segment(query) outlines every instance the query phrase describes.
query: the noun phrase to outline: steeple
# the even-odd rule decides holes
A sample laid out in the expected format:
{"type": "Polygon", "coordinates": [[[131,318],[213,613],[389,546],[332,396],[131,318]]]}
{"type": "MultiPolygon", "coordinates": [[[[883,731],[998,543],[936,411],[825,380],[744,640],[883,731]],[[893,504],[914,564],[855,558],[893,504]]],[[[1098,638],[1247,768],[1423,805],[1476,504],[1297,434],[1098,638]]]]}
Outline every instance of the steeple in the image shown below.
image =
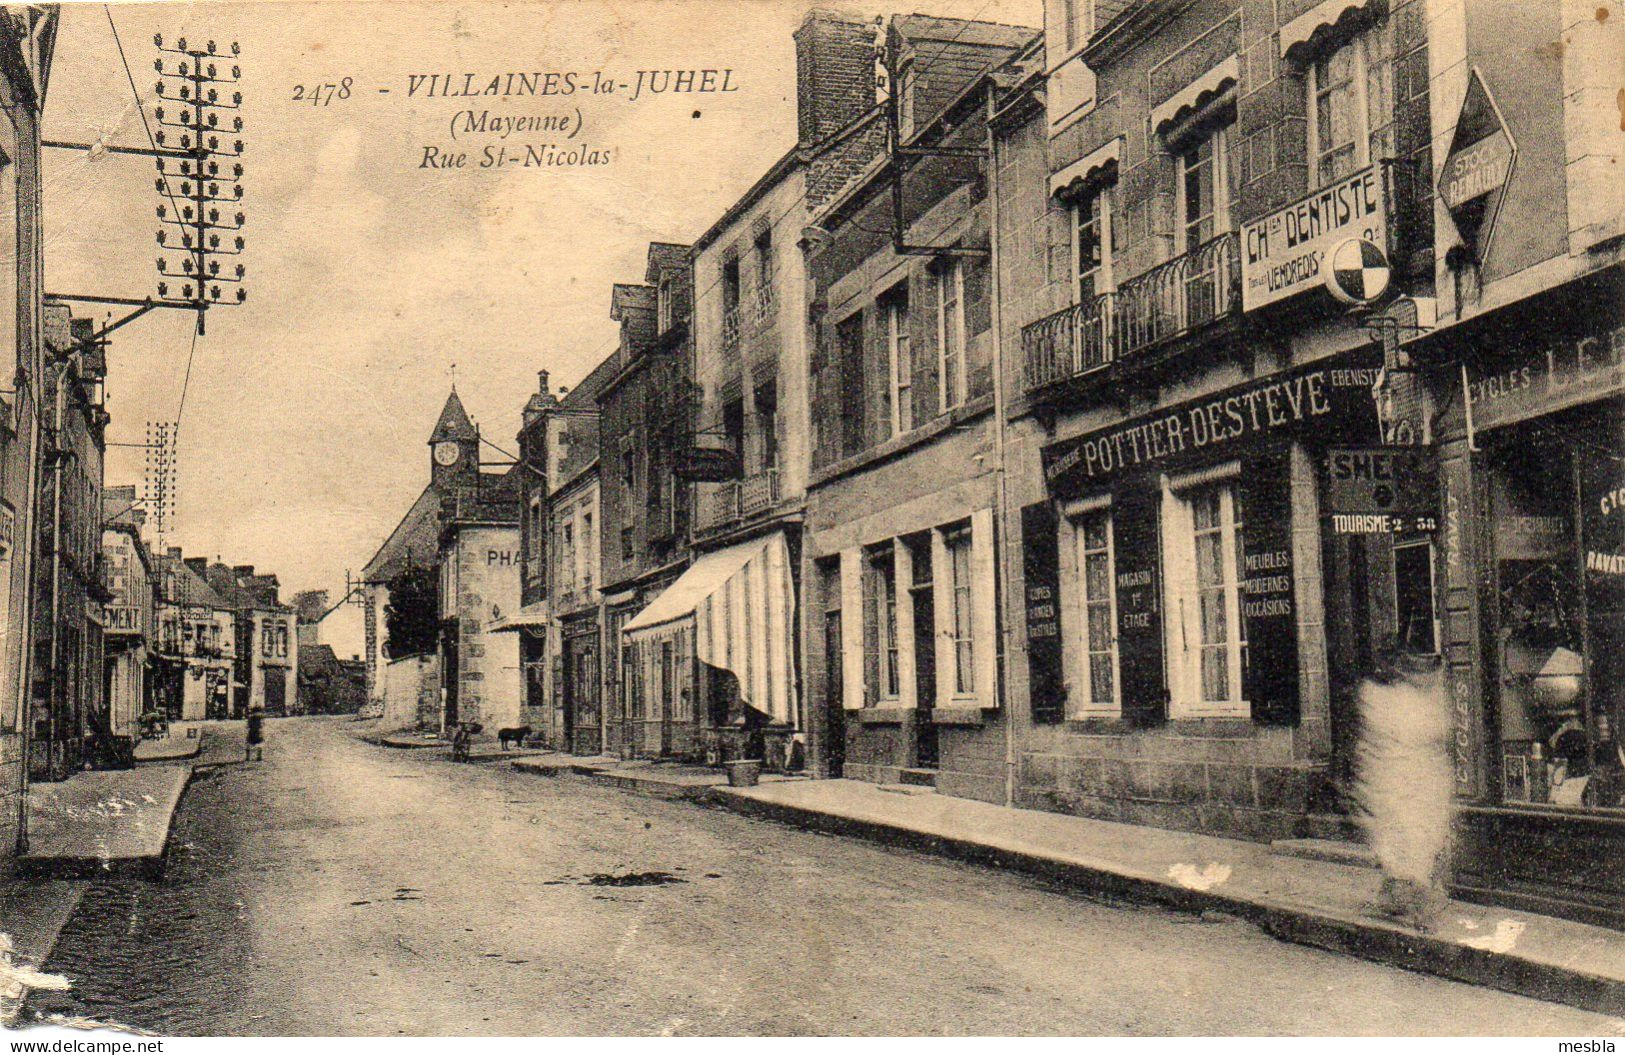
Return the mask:
{"type": "Polygon", "coordinates": [[[428,442],[431,453],[431,478],[437,486],[474,484],[478,478],[480,438],[479,430],[468,416],[453,386],[428,442]]]}
{"type": "Polygon", "coordinates": [[[478,439],[478,431],[468,416],[454,387],[450,392],[429,441],[433,443],[445,440],[470,441],[478,439]]]}

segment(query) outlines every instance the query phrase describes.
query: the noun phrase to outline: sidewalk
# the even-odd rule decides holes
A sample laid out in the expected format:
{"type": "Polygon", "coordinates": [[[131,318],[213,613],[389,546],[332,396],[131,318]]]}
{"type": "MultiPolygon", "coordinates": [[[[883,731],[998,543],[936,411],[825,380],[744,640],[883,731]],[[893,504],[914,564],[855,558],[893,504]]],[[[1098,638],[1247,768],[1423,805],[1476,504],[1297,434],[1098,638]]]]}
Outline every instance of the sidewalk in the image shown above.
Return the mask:
{"type": "Polygon", "coordinates": [[[1274,854],[1269,845],[999,806],[933,794],[896,794],[872,784],[843,780],[785,780],[769,783],[753,788],[709,787],[705,800],[751,815],[1045,876],[1083,890],[1195,911],[1217,910],[1249,920],[1277,938],[1349,954],[1414,970],[1610,1014],[1625,1014],[1625,936],[1615,930],[1452,900],[1433,933],[1425,935],[1362,911],[1376,893],[1381,874],[1371,868],[1274,854]]]}
{"type": "Polygon", "coordinates": [[[134,769],[84,772],[64,781],[32,784],[29,793],[29,852],[15,861],[19,874],[58,877],[86,877],[101,872],[132,872],[155,878],[162,873],[169,832],[177,807],[194,770],[192,764],[143,766],[134,769]]]}
{"type": "MultiPolygon", "coordinates": [[[[544,775],[576,774],[586,776],[596,783],[661,798],[705,801],[713,790],[727,785],[727,775],[723,772],[709,767],[643,760],[625,761],[607,756],[576,756],[551,752],[536,757],[514,760],[513,767],[523,772],[544,775]]],[[[804,779],[764,773],[760,778],[763,784],[804,779]]]]}

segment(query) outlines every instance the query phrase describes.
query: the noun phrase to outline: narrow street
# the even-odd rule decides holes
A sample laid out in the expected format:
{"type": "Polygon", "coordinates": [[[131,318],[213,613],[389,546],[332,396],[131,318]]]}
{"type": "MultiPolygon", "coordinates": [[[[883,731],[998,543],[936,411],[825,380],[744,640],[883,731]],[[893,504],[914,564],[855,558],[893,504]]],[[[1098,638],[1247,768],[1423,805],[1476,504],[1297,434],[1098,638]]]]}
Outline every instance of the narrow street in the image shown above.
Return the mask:
{"type": "Polygon", "coordinates": [[[425,752],[390,750],[359,741],[343,718],[273,721],[263,763],[240,764],[239,727],[221,727],[177,820],[170,869],[161,883],[115,878],[96,882],[47,967],[74,980],[72,993],[37,995],[34,1013],[76,1015],[164,1034],[1272,1034],[1618,1034],[1617,1021],[1277,942],[1245,924],[1091,900],[1012,875],[642,797],[573,780],[530,777],[503,765],[456,765],[425,752]]]}

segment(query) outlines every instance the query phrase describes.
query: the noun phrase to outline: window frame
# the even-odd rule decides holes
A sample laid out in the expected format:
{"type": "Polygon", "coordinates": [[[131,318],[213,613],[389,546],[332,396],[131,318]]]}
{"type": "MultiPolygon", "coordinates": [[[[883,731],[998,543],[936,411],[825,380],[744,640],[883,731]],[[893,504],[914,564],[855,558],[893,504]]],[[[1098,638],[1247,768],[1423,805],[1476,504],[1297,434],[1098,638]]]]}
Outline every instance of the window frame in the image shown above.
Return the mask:
{"type": "Polygon", "coordinates": [[[1224,122],[1203,130],[1180,143],[1176,149],[1175,217],[1175,256],[1181,256],[1232,230],[1231,190],[1229,184],[1229,130],[1232,122],[1224,122]],[[1211,168],[1211,202],[1207,211],[1196,223],[1210,222],[1212,231],[1207,237],[1192,241],[1190,233],[1192,222],[1188,219],[1190,156],[1205,144],[1212,144],[1209,156],[1204,163],[1211,168]]]}
{"type": "Polygon", "coordinates": [[[975,614],[973,533],[970,524],[960,525],[942,529],[943,548],[947,559],[949,606],[946,634],[953,646],[951,655],[953,667],[952,696],[958,699],[973,699],[977,693],[975,662],[975,614]]]}
{"type": "Polygon", "coordinates": [[[1115,523],[1110,495],[1094,499],[1071,504],[1064,509],[1063,531],[1070,534],[1068,547],[1071,580],[1068,600],[1076,615],[1077,633],[1067,640],[1066,647],[1071,651],[1072,683],[1078,687],[1067,692],[1068,717],[1083,718],[1120,715],[1122,707],[1121,656],[1119,647],[1115,523]],[[1089,609],[1097,603],[1088,592],[1087,558],[1104,554],[1107,570],[1106,604],[1109,620],[1109,641],[1106,649],[1095,649],[1090,632],[1089,609]],[[1104,700],[1094,699],[1092,676],[1093,659],[1098,655],[1108,655],[1111,663],[1111,698],[1104,700]],[[1097,518],[1104,520],[1106,545],[1101,549],[1089,549],[1086,522],[1097,518]]]}
{"type": "Polygon", "coordinates": [[[1115,195],[1114,183],[1108,181],[1092,187],[1071,202],[1069,232],[1071,242],[1072,264],[1070,282],[1074,303],[1084,304],[1083,281],[1086,276],[1094,279],[1094,289],[1089,299],[1115,291],[1113,252],[1114,231],[1112,214],[1115,195]],[[1099,216],[1096,224],[1100,255],[1100,264],[1087,270],[1083,270],[1082,239],[1083,217],[1094,202],[1099,202],[1099,216]]]}
{"type": "Polygon", "coordinates": [[[1246,698],[1246,668],[1249,644],[1243,605],[1245,518],[1237,516],[1240,502],[1240,462],[1233,461],[1162,480],[1161,546],[1165,580],[1164,627],[1171,718],[1250,718],[1252,702],[1246,698]],[[1226,577],[1218,584],[1223,603],[1226,637],[1220,646],[1208,645],[1202,639],[1200,574],[1195,510],[1197,496],[1216,491],[1219,497],[1219,519],[1216,528],[1201,529],[1202,535],[1217,530],[1220,540],[1220,563],[1226,577]],[[1226,664],[1226,699],[1205,699],[1203,656],[1214,647],[1223,647],[1226,664]]]}
{"type": "Polygon", "coordinates": [[[914,365],[912,341],[910,307],[905,286],[899,286],[888,293],[882,301],[885,321],[892,411],[891,435],[898,436],[914,429],[912,397],[913,390],[912,377],[914,365]]]}
{"type": "Polygon", "coordinates": [[[1322,151],[1319,146],[1320,132],[1319,99],[1322,93],[1320,67],[1344,49],[1351,49],[1353,64],[1349,88],[1354,114],[1353,142],[1354,160],[1349,172],[1357,172],[1370,164],[1370,116],[1368,110],[1367,84],[1368,66],[1366,33],[1360,33],[1344,39],[1335,46],[1322,50],[1306,63],[1304,71],[1306,98],[1306,155],[1309,167],[1309,183],[1311,190],[1323,188],[1343,177],[1322,178],[1322,164],[1325,159],[1344,148],[1340,145],[1328,151],[1322,151]]]}
{"type": "Polygon", "coordinates": [[[968,361],[964,295],[964,269],[961,259],[954,258],[936,273],[937,289],[938,371],[939,411],[944,413],[966,402],[968,361]],[[950,336],[955,339],[951,351],[949,343],[950,336]],[[949,374],[950,364],[956,369],[953,375],[949,374]]]}

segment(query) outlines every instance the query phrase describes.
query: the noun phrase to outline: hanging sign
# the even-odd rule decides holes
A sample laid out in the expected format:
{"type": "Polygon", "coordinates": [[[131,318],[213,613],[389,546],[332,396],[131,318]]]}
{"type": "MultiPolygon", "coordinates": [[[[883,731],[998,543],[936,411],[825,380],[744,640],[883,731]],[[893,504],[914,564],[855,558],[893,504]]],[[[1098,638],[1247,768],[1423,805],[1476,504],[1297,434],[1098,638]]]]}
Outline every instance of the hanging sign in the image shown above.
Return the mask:
{"type": "Polygon", "coordinates": [[[1440,169],[1438,191],[1456,226],[1479,260],[1484,260],[1499,209],[1500,193],[1509,181],[1517,156],[1516,144],[1479,70],[1472,69],[1446,159],[1440,169]]]}
{"type": "Polygon", "coordinates": [[[724,482],[737,479],[742,475],[741,457],[733,451],[724,448],[692,447],[677,453],[673,473],[679,479],[697,482],[724,482]]]}
{"type": "Polygon", "coordinates": [[[1326,289],[1340,303],[1363,306],[1382,297],[1390,287],[1391,270],[1384,250],[1373,242],[1358,238],[1350,238],[1340,243],[1329,253],[1329,265],[1324,271],[1326,289]]]}
{"type": "Polygon", "coordinates": [[[1326,465],[1325,513],[1334,534],[1381,534],[1434,531],[1437,527],[1438,507],[1437,472],[1431,453],[1421,447],[1334,447],[1327,452],[1326,465]]]}
{"type": "Polygon", "coordinates": [[[1242,226],[1242,279],[1243,311],[1253,311],[1323,284],[1328,253],[1349,238],[1361,239],[1380,247],[1387,244],[1386,218],[1381,175],[1375,166],[1368,166],[1290,205],[1242,226]]]}

